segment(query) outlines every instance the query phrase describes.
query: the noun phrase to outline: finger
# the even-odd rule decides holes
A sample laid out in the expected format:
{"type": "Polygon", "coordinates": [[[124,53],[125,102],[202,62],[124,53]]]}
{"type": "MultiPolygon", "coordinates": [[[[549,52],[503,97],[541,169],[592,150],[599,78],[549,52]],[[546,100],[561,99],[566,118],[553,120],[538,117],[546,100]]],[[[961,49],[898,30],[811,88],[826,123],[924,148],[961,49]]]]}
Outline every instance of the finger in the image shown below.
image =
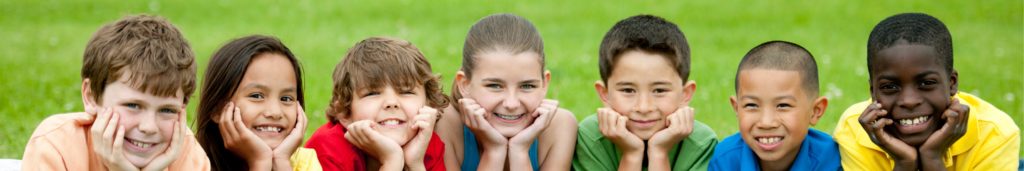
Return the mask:
{"type": "Polygon", "coordinates": [[[95,119],[91,129],[93,137],[94,136],[102,136],[109,120],[110,118],[110,108],[103,108],[99,114],[99,116],[95,119]]]}
{"type": "Polygon", "coordinates": [[[227,136],[226,140],[231,140],[232,142],[239,137],[239,133],[235,126],[234,122],[233,121],[235,110],[237,108],[232,106],[229,110],[229,112],[227,113],[222,114],[223,116],[221,123],[224,130],[227,132],[227,136]]]}
{"type": "Polygon", "coordinates": [[[123,149],[124,133],[125,131],[123,126],[119,126],[117,129],[113,142],[111,150],[111,154],[114,156],[118,156],[123,153],[123,149]]]}
{"type": "Polygon", "coordinates": [[[114,113],[111,118],[110,122],[108,122],[104,130],[103,138],[104,140],[105,146],[109,146],[112,145],[111,139],[112,141],[114,137],[117,130],[118,123],[119,121],[119,117],[117,113],[114,113]]]}

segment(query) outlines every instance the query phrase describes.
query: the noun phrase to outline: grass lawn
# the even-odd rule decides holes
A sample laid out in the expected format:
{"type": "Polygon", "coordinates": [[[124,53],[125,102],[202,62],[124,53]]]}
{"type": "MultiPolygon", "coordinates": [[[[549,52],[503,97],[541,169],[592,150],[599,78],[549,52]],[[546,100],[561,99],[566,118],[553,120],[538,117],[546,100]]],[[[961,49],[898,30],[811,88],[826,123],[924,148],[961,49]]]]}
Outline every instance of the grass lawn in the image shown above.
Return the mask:
{"type": "MultiPolygon", "coordinates": [[[[1011,115],[1019,127],[1024,123],[1024,59],[1024,4],[1019,0],[973,1],[852,1],[830,2],[808,1],[782,3],[762,1],[664,2],[596,2],[579,0],[557,1],[502,1],[468,2],[392,0],[358,2],[342,1],[315,2],[307,1],[117,1],[109,0],[89,1],[13,0],[0,3],[0,53],[0,121],[8,122],[0,127],[0,158],[21,158],[25,144],[38,123],[50,114],[81,111],[80,76],[81,57],[86,43],[96,29],[125,15],[143,13],[162,15],[179,27],[194,48],[201,78],[212,52],[229,40],[251,34],[265,34],[280,37],[300,59],[304,68],[308,114],[311,120],[306,136],[325,122],[324,112],[331,93],[330,73],[349,47],[368,36],[387,36],[409,40],[420,48],[445,80],[446,91],[460,63],[463,39],[470,26],[480,18],[493,13],[510,12],[529,18],[539,29],[545,41],[549,67],[553,74],[550,98],[556,99],[582,119],[593,113],[601,104],[593,88],[593,82],[599,79],[596,58],[600,41],[606,31],[618,20],[641,13],[658,15],[677,23],[685,33],[692,49],[692,78],[698,84],[693,105],[697,110],[696,119],[710,125],[721,138],[739,130],[727,97],[733,94],[733,78],[739,59],[753,46],[769,40],[785,40],[795,42],[809,49],[818,61],[822,94],[831,99],[826,114],[815,128],[830,133],[842,111],[850,105],[868,98],[868,92],[865,49],[868,35],[873,26],[886,17],[903,12],[925,12],[943,20],[952,32],[955,50],[955,67],[960,73],[960,90],[978,95],[1011,115]]],[[[194,115],[197,100],[188,106],[190,115],[194,115]]]]}

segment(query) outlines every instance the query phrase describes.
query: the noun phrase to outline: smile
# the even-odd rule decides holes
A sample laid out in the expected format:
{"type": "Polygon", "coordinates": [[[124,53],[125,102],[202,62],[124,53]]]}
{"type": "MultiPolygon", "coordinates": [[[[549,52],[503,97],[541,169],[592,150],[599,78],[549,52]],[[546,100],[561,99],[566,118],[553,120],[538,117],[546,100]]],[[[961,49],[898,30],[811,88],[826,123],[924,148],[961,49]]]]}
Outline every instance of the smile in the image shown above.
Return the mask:
{"type": "Polygon", "coordinates": [[[899,119],[897,123],[901,125],[901,126],[905,126],[916,125],[921,124],[927,122],[930,118],[930,116],[926,115],[927,116],[922,116],[918,117],[903,119],[899,119]]]}

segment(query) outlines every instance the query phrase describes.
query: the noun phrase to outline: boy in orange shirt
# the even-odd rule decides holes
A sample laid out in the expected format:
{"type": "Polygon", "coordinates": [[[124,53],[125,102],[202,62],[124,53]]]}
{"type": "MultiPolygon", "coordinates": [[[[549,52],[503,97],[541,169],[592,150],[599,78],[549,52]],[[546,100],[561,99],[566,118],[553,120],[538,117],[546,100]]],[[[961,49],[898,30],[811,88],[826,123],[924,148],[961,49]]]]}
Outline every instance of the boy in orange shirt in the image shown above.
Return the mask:
{"type": "Polygon", "coordinates": [[[209,160],[185,124],[187,101],[195,86],[195,67],[193,51],[175,26],[160,17],[150,16],[128,16],[112,24],[105,25],[97,31],[87,45],[83,58],[82,75],[82,96],[85,112],[52,115],[40,123],[28,142],[23,160],[23,170],[209,170],[209,160]]]}

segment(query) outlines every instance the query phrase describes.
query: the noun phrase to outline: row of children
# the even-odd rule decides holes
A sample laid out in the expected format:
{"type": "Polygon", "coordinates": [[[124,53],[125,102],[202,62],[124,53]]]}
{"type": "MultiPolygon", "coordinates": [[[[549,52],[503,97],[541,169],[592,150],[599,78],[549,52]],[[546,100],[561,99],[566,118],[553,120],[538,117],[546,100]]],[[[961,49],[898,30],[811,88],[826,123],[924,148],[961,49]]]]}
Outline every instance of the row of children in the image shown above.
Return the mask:
{"type": "Polygon", "coordinates": [[[730,98],[741,131],[720,141],[709,126],[693,119],[696,112],[689,104],[697,86],[690,78],[690,48],[684,35],[675,24],[653,15],[638,15],[621,20],[608,31],[600,45],[599,66],[601,79],[593,84],[604,106],[578,123],[573,113],[559,107],[558,101],[545,98],[552,75],[545,68],[545,52],[540,34],[528,20],[511,14],[489,15],[472,26],[465,40],[461,69],[455,74],[451,96],[443,94],[439,79],[422,53],[408,41],[386,38],[367,38],[351,48],[333,72],[333,94],[325,115],[329,122],[319,127],[303,146],[307,122],[300,63],[285,45],[274,37],[252,36],[232,40],[211,56],[201,88],[195,134],[186,126],[186,107],[195,88],[195,55],[179,31],[166,20],[151,16],[131,16],[98,29],[84,51],[81,92],[85,112],[54,115],[41,122],[30,139],[24,155],[24,170],[371,170],[681,170],[1015,170],[1021,132],[1007,114],[975,96],[957,91],[958,73],[953,67],[952,41],[944,23],[926,14],[910,13],[889,17],[876,26],[869,37],[867,59],[872,99],[849,107],[843,114],[833,135],[809,128],[819,122],[829,102],[819,92],[817,67],[814,57],[800,45],[783,41],[770,41],[753,48],[742,58],[735,75],[735,95],[730,98]]]}

